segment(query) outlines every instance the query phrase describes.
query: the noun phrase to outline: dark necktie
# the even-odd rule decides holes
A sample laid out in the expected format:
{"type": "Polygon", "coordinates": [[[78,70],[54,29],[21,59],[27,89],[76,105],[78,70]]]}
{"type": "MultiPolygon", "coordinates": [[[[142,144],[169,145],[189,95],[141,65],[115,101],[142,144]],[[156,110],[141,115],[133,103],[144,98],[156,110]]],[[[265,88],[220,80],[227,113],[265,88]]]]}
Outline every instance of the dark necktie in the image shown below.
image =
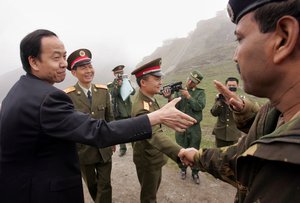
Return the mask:
{"type": "Polygon", "coordinates": [[[88,90],[87,95],[88,101],[89,99],[90,105],[92,102],[92,97],[91,92],[92,91],[88,90]]]}

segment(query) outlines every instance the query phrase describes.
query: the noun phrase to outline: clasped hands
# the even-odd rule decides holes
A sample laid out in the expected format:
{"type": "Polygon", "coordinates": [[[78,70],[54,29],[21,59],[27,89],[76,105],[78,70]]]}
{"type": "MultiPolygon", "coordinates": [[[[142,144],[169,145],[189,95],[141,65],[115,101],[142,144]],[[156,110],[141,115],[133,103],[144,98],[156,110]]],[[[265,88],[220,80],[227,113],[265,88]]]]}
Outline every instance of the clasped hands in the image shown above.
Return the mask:
{"type": "Polygon", "coordinates": [[[182,148],[178,154],[178,156],[180,159],[183,165],[192,166],[194,165],[194,157],[197,152],[198,154],[198,150],[194,148],[185,148],[187,149],[182,148]]]}

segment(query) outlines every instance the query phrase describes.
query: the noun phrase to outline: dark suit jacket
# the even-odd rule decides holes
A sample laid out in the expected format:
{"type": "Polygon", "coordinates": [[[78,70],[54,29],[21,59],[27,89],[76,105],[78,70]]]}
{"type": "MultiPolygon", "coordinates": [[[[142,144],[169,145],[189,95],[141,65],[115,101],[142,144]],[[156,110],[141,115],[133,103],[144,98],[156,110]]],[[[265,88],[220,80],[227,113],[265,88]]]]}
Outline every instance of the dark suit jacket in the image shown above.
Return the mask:
{"type": "Polygon", "coordinates": [[[0,113],[0,203],[48,203],[70,203],[83,202],[82,186],[78,158],[75,145],[76,142],[102,147],[149,138],[152,132],[149,120],[146,116],[141,116],[131,120],[125,119],[117,122],[113,121],[107,124],[105,121],[92,119],[89,115],[75,111],[72,102],[65,92],[58,89],[46,82],[39,79],[34,76],[27,74],[26,76],[22,76],[11,89],[6,97],[3,101],[0,113]]]}

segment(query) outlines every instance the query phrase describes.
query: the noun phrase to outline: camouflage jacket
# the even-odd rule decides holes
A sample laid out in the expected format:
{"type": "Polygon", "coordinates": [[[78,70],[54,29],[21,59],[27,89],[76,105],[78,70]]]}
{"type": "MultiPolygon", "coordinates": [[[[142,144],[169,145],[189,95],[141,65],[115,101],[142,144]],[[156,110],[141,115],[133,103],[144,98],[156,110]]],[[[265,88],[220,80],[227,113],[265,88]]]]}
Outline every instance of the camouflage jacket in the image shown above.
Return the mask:
{"type": "Polygon", "coordinates": [[[236,202],[241,202],[245,203],[252,202],[283,202],[300,202],[300,155],[300,115],[294,118],[288,122],[281,125],[277,126],[278,120],[281,114],[268,103],[262,107],[257,114],[247,135],[242,137],[237,144],[228,147],[207,149],[200,149],[194,158],[196,163],[202,171],[206,171],[218,178],[231,184],[237,188],[236,202]],[[289,188],[282,189],[285,186],[289,188]]]}

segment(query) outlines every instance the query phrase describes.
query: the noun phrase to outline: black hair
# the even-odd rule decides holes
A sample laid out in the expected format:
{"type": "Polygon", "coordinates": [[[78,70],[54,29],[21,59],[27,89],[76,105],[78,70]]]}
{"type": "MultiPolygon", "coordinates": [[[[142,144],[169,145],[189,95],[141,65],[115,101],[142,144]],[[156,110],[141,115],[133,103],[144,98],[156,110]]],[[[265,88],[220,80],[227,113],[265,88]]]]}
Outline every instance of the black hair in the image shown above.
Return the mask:
{"type": "Polygon", "coordinates": [[[260,7],[254,11],[254,18],[259,25],[260,30],[262,33],[266,33],[274,31],[276,29],[277,21],[282,17],[286,15],[289,15],[295,17],[298,21],[299,23],[300,11],[300,1],[298,0],[286,0],[288,1],[276,2],[267,4],[261,7],[260,7]]]}
{"type": "Polygon", "coordinates": [[[237,78],[233,77],[228,77],[225,82],[226,85],[228,81],[236,81],[237,83],[238,84],[239,84],[239,80],[237,78]]]}
{"type": "Polygon", "coordinates": [[[57,37],[57,36],[54,32],[47,30],[43,29],[39,29],[30,33],[23,38],[20,44],[20,55],[23,69],[28,73],[31,73],[31,69],[28,58],[29,57],[31,56],[35,58],[39,58],[41,53],[41,39],[44,37],[49,37],[53,36],[57,37]]]}

